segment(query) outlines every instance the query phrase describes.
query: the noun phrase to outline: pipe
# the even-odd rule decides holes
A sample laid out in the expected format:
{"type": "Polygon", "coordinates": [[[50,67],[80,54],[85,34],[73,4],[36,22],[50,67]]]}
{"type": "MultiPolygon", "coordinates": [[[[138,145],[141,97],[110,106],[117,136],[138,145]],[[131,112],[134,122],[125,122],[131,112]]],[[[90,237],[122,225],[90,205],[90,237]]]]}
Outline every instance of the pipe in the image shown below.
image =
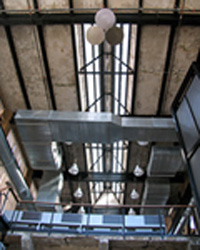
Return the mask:
{"type": "Polygon", "coordinates": [[[22,200],[33,200],[33,198],[27,185],[23,176],[21,172],[14,156],[11,150],[4,133],[1,127],[0,128],[0,157],[3,162],[5,169],[7,173],[15,188],[17,193],[22,200]]]}
{"type": "Polygon", "coordinates": [[[195,204],[194,199],[193,197],[190,202],[188,207],[187,207],[183,213],[183,214],[175,230],[174,231],[175,236],[177,234],[181,234],[181,232],[185,225],[187,221],[187,220],[191,214],[192,210],[192,209],[191,205],[192,206],[195,204]]]}

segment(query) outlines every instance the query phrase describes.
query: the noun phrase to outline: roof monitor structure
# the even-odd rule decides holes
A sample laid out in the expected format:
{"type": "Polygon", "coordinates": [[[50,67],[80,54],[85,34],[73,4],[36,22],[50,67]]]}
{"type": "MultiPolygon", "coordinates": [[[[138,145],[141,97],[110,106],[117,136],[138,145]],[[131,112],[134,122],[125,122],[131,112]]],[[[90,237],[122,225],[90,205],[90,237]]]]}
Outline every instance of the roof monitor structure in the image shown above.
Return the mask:
{"type": "Polygon", "coordinates": [[[183,157],[186,163],[188,170],[190,181],[199,211],[200,211],[200,107],[200,67],[198,63],[193,63],[190,68],[176,97],[172,105],[171,111],[175,122],[177,131],[182,148],[183,157]]]}

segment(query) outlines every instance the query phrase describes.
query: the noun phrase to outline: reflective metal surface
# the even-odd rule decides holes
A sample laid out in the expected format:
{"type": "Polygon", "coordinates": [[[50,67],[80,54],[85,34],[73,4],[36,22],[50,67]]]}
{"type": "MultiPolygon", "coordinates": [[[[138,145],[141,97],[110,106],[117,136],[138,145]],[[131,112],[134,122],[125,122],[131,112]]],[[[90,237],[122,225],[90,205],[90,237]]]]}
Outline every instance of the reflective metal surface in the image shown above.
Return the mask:
{"type": "Polygon", "coordinates": [[[4,134],[1,127],[0,128],[0,157],[4,164],[5,169],[16,190],[19,196],[22,200],[32,200],[32,196],[29,189],[21,172],[14,157],[13,153],[12,153],[4,134]]]}
{"type": "Polygon", "coordinates": [[[173,121],[169,118],[127,118],[116,116],[110,113],[69,112],[47,111],[27,111],[21,110],[16,113],[15,119],[19,133],[23,141],[38,141],[38,136],[40,141],[48,141],[52,140],[62,142],[66,141],[81,142],[93,142],[110,143],[121,140],[138,141],[136,140],[155,141],[177,141],[177,137],[175,131],[173,121]]]}
{"type": "Polygon", "coordinates": [[[179,171],[183,170],[183,162],[182,160],[180,147],[171,146],[171,147],[164,146],[160,146],[156,145],[157,146],[152,146],[149,162],[147,168],[147,174],[148,176],[167,177],[172,177],[176,175],[177,171],[179,171]]]}

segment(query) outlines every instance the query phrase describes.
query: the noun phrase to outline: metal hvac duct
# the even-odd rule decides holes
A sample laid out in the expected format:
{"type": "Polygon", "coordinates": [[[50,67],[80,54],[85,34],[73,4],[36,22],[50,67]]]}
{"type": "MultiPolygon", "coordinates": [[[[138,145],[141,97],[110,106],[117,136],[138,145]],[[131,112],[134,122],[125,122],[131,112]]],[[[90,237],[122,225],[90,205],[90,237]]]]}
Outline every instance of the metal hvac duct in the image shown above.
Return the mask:
{"type": "Polygon", "coordinates": [[[32,143],[47,143],[53,141],[63,142],[68,141],[83,143],[85,142],[92,143],[112,143],[119,140],[140,141],[162,141],[173,142],[177,141],[177,137],[174,125],[171,118],[156,118],[120,117],[106,112],[100,113],[78,112],[43,111],[24,110],[20,110],[15,114],[15,119],[19,134],[24,144],[32,143]]]}
{"type": "Polygon", "coordinates": [[[0,157],[4,164],[5,168],[6,171],[16,190],[19,196],[22,200],[33,200],[32,196],[28,187],[22,174],[20,170],[13,154],[8,143],[3,131],[1,127],[0,128],[0,157]]]}
{"type": "Polygon", "coordinates": [[[178,171],[184,171],[184,164],[181,156],[181,152],[180,147],[172,146],[166,146],[154,145],[156,146],[152,146],[150,158],[147,169],[147,175],[151,177],[174,177],[178,171]]]}
{"type": "MultiPolygon", "coordinates": [[[[59,203],[61,194],[64,184],[64,178],[62,173],[57,171],[44,171],[42,178],[40,182],[40,186],[38,191],[37,200],[38,201],[50,203],[59,203]]],[[[62,210],[61,206],[49,205],[40,205],[42,204],[36,206],[41,210],[48,211],[62,211],[62,210]]]]}

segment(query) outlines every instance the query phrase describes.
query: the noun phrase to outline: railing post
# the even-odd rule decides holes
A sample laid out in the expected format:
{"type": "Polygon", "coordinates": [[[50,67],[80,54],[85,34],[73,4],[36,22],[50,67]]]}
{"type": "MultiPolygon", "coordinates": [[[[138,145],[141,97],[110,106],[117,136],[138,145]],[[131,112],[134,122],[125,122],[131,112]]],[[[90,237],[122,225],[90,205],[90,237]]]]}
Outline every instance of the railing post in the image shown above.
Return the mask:
{"type": "Polygon", "coordinates": [[[161,215],[160,208],[158,208],[158,213],[160,228],[160,233],[162,240],[164,236],[164,235],[162,227],[162,219],[161,215]]]}
{"type": "Polygon", "coordinates": [[[87,220],[86,233],[86,237],[88,237],[89,233],[89,226],[90,216],[91,210],[90,212],[91,208],[92,207],[88,206],[88,213],[87,220]]]}
{"type": "Polygon", "coordinates": [[[123,206],[122,211],[123,226],[122,230],[123,234],[123,239],[125,240],[126,235],[125,234],[125,209],[123,206]]]}

